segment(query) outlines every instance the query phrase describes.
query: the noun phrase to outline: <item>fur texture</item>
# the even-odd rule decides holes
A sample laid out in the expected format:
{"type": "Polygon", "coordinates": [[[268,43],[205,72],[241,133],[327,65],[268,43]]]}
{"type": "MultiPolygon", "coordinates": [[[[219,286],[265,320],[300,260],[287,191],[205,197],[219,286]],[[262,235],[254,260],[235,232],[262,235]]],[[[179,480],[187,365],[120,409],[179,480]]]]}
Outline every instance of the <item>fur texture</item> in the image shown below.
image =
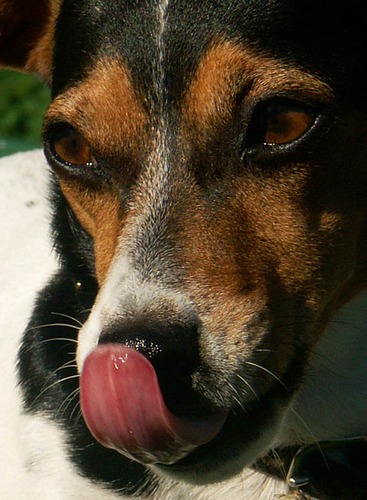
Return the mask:
{"type": "Polygon", "coordinates": [[[0,64],[35,72],[51,85],[52,100],[44,120],[43,141],[50,172],[37,152],[1,160],[2,221],[1,352],[5,377],[2,437],[6,495],[58,498],[188,498],[204,500],[227,497],[269,500],[286,492],[286,472],[296,451],[307,446],[302,467],[310,481],[302,490],[317,497],[348,500],[366,498],[367,482],[361,465],[367,445],[360,439],[358,453],[349,455],[339,442],[367,433],[366,317],[367,251],[366,193],[367,189],[366,35],[360,0],[347,3],[281,0],[227,0],[222,2],[185,0],[0,0],[0,64]]]}

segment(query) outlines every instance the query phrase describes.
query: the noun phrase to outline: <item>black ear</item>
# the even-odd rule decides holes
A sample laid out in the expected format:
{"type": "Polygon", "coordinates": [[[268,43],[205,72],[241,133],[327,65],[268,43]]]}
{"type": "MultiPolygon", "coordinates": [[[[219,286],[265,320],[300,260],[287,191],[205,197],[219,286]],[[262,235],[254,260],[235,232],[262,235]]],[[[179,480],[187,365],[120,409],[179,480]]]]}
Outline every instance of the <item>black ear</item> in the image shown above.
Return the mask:
{"type": "Polygon", "coordinates": [[[0,66],[36,73],[44,80],[50,82],[51,78],[54,28],[61,0],[0,0],[0,66]]]}

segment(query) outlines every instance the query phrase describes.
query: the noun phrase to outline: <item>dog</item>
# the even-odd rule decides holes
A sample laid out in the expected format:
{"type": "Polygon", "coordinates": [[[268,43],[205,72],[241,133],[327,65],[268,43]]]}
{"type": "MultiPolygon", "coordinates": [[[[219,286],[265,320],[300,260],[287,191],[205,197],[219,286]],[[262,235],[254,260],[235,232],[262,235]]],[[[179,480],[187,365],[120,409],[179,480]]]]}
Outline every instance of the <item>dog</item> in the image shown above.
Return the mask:
{"type": "Polygon", "coordinates": [[[9,244],[3,258],[7,294],[3,296],[1,340],[5,390],[3,407],[0,498],[87,499],[149,498],[156,499],[283,498],[366,499],[367,355],[367,183],[366,34],[362,1],[229,0],[196,2],[189,0],[0,0],[0,62],[2,66],[34,73],[50,86],[52,99],[44,120],[43,138],[49,173],[38,152],[1,160],[1,173],[12,181],[2,183],[5,223],[9,244]]]}

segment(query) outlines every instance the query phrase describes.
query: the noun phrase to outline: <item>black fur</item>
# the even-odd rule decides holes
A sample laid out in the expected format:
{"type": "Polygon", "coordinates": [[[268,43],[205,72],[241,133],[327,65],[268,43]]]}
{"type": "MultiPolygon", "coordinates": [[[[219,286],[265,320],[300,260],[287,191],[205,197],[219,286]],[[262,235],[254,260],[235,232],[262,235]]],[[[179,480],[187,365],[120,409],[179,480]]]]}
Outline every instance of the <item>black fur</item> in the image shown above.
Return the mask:
{"type": "MultiPolygon", "coordinates": [[[[263,52],[305,68],[330,83],[337,92],[350,102],[354,101],[364,107],[364,101],[359,101],[366,84],[365,61],[366,32],[364,24],[364,3],[360,0],[345,2],[306,0],[242,0],[212,1],[170,0],[166,15],[166,27],[163,36],[165,81],[164,86],[169,102],[174,102],[182,93],[204,50],[213,39],[239,40],[263,52]]],[[[91,65],[104,54],[121,57],[128,62],[135,82],[145,97],[155,102],[161,98],[155,94],[153,82],[158,70],[159,58],[156,36],[157,30],[157,8],[160,0],[97,1],[91,0],[65,0],[57,27],[54,63],[53,92],[54,97],[65,88],[85,78],[91,65]]]]}

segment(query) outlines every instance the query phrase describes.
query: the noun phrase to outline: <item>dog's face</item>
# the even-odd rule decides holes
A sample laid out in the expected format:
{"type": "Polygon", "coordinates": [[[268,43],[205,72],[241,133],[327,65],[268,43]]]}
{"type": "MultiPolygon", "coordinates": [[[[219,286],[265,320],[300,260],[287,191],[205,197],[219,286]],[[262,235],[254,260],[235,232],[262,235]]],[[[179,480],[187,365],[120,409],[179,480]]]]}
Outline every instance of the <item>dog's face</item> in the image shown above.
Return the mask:
{"type": "MultiPolygon", "coordinates": [[[[35,3],[43,14],[32,51],[23,51],[3,58],[7,64],[18,65],[20,60],[52,81],[53,100],[46,115],[44,131],[46,154],[63,193],[82,227],[91,237],[99,292],[88,320],[79,333],[78,367],[85,380],[85,399],[93,399],[93,367],[104,371],[103,363],[120,343],[141,352],[149,359],[149,366],[132,354],[132,380],[145,371],[150,382],[156,373],[161,387],[152,389],[156,397],[149,408],[162,425],[162,443],[139,452],[122,437],[117,417],[109,426],[111,436],[90,409],[85,409],[86,420],[99,440],[144,462],[163,463],[155,466],[188,480],[203,482],[231,475],[269,450],[288,405],[301,385],[309,356],[330,316],[366,282],[366,258],[367,120],[365,100],[365,45],[358,3],[246,0],[205,3],[188,0],[134,1],[58,0],[35,3]],[[193,420],[211,429],[200,441],[186,420],[193,420]],[[159,407],[161,396],[169,409],[159,407]]],[[[4,12],[18,2],[2,1],[4,12]]],[[[154,432],[144,420],[145,432],[154,432]]]]}

